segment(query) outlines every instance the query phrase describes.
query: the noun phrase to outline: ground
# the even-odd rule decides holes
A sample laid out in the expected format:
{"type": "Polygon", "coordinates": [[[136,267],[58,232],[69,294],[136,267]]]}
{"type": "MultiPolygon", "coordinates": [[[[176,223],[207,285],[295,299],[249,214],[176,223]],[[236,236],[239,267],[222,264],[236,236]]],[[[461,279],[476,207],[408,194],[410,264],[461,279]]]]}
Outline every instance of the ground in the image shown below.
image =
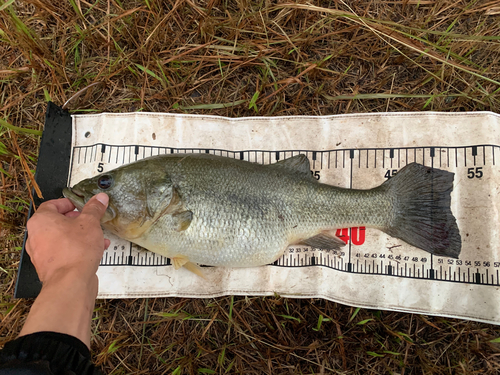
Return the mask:
{"type": "MultiPolygon", "coordinates": [[[[12,298],[46,107],[49,99],[75,113],[144,111],[207,114],[229,116],[327,115],[362,112],[427,111],[499,111],[500,67],[500,5],[499,1],[405,0],[325,1],[176,0],[168,1],[70,0],[5,0],[0,6],[0,171],[2,187],[0,191],[1,246],[0,251],[1,313],[0,344],[17,336],[32,302],[12,298]]],[[[355,308],[317,299],[289,299],[278,297],[228,297],[201,300],[175,298],[97,301],[93,326],[92,346],[93,358],[107,373],[190,374],[204,373],[287,374],[337,373],[342,374],[497,374],[500,370],[500,334],[497,326],[454,319],[355,308]]]]}

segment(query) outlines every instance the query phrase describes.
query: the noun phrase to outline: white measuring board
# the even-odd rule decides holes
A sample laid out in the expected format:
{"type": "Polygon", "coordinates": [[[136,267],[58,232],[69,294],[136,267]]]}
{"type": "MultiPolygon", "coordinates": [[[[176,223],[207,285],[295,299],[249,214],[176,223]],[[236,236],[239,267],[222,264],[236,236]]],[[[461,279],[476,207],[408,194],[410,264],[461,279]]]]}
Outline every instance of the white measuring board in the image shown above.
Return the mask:
{"type": "Polygon", "coordinates": [[[169,259],[150,252],[105,232],[112,243],[104,255],[99,272],[101,298],[168,296],[208,297],[231,294],[246,295],[271,295],[275,293],[292,297],[319,297],[358,306],[467,318],[500,324],[500,248],[499,241],[500,136],[500,117],[492,113],[471,113],[410,113],[368,114],[308,117],[244,118],[235,119],[207,116],[141,113],[124,114],[73,115],[73,142],[68,184],[72,186],[81,180],[131,162],[155,155],[175,153],[207,153],[259,163],[268,164],[299,154],[307,155],[311,164],[311,172],[320,182],[347,188],[367,189],[379,185],[408,163],[415,162],[455,173],[452,207],[462,236],[462,252],[458,260],[434,256],[376,230],[368,228],[339,228],[337,233],[347,243],[343,249],[328,251],[293,245],[274,264],[253,268],[204,267],[205,280],[183,269],[175,271],[169,259]]]}

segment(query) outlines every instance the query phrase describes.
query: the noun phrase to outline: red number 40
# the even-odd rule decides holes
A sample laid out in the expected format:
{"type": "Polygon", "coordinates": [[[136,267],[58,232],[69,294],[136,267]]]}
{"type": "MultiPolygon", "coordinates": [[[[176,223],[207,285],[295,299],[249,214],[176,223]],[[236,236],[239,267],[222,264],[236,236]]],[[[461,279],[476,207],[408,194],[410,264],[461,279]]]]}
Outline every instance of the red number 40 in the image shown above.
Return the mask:
{"type": "Polygon", "coordinates": [[[349,243],[349,240],[351,240],[352,244],[357,245],[362,245],[365,241],[365,227],[354,227],[352,228],[351,229],[351,239],[349,236],[349,228],[347,228],[337,229],[336,234],[337,238],[338,237],[347,244],[349,243]]]}

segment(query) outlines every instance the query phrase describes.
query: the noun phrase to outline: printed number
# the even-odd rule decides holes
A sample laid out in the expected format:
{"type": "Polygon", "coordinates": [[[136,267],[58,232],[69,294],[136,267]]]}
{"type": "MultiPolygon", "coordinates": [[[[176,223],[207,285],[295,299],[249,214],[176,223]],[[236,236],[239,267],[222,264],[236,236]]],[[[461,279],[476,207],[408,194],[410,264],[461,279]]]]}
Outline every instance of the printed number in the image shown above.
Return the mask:
{"type": "Polygon", "coordinates": [[[391,170],[387,170],[387,171],[384,176],[384,177],[388,179],[394,176],[397,172],[397,170],[395,169],[391,170]]]}
{"type": "Polygon", "coordinates": [[[103,172],[103,163],[98,163],[97,171],[99,172],[103,172]]]}
{"type": "Polygon", "coordinates": [[[348,244],[350,239],[353,245],[362,245],[365,241],[365,227],[354,227],[352,228],[351,229],[351,239],[349,236],[349,228],[347,228],[337,229],[336,234],[337,238],[338,237],[347,244],[348,244]]]}
{"type": "Polygon", "coordinates": [[[320,180],[320,171],[311,171],[313,170],[310,171],[312,175],[316,180],[320,180]]]}
{"type": "Polygon", "coordinates": [[[482,178],[483,176],[483,174],[482,167],[477,167],[475,168],[468,168],[467,176],[469,179],[478,178],[482,178]]]}

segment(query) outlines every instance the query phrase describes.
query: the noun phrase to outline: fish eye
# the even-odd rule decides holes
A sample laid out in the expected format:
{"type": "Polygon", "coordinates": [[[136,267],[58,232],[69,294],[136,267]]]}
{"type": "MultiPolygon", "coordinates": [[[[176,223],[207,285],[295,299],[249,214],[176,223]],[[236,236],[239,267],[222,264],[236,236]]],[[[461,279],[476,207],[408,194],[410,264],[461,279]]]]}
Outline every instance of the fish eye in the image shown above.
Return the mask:
{"type": "Polygon", "coordinates": [[[112,186],[113,182],[113,180],[111,176],[107,175],[103,175],[98,179],[97,183],[99,187],[99,188],[104,190],[108,189],[112,186]]]}

